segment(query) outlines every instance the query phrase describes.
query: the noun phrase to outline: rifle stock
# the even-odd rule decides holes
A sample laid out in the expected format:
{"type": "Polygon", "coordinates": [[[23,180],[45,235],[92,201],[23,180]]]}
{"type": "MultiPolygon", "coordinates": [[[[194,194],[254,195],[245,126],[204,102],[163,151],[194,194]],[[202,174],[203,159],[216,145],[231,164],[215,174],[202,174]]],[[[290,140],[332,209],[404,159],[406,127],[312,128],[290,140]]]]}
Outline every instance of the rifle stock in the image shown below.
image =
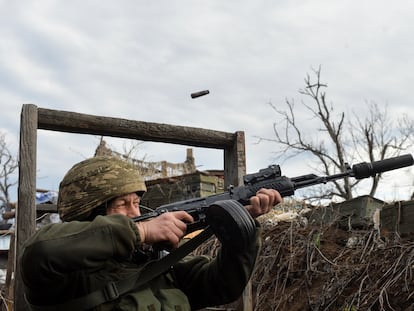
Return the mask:
{"type": "Polygon", "coordinates": [[[259,189],[264,188],[275,189],[280,193],[282,197],[294,195],[295,190],[306,187],[318,184],[324,184],[328,182],[349,177],[357,179],[361,179],[375,176],[384,172],[410,166],[414,164],[414,160],[411,154],[407,154],[400,156],[386,159],[369,163],[365,162],[359,163],[352,166],[346,165],[346,169],[342,173],[326,176],[318,176],[314,174],[310,174],[289,178],[281,175],[281,170],[279,165],[272,165],[266,168],[260,170],[256,173],[245,175],[243,179],[244,185],[235,187],[231,185],[226,192],[206,197],[187,200],[163,205],[150,212],[132,219],[135,221],[141,221],[161,215],[162,213],[176,211],[185,211],[192,215],[195,222],[187,225],[187,233],[204,228],[209,225],[209,221],[206,215],[206,211],[213,203],[224,200],[235,200],[244,205],[248,205],[250,197],[254,196],[259,189]]]}

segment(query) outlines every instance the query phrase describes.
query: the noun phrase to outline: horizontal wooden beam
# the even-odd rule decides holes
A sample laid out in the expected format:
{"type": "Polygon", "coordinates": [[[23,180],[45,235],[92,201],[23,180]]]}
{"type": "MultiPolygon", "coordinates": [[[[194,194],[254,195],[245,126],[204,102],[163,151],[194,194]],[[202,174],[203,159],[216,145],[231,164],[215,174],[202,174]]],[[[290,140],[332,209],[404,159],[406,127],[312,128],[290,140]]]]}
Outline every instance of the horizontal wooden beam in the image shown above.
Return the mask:
{"type": "Polygon", "coordinates": [[[42,108],[38,108],[38,129],[66,132],[88,134],[116,137],[135,139],[145,141],[151,141],[209,148],[222,149],[233,146],[236,139],[237,134],[206,129],[157,123],[130,120],[126,119],[100,116],[71,112],[54,110],[42,108]]]}

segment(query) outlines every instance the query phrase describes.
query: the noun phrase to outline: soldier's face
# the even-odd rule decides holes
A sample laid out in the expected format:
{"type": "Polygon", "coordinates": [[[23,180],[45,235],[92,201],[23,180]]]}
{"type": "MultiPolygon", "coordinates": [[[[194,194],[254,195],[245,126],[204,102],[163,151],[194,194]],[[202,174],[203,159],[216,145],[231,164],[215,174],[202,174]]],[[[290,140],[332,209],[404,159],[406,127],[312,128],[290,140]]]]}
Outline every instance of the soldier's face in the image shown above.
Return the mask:
{"type": "Polygon", "coordinates": [[[111,204],[107,209],[107,215],[120,214],[130,217],[130,218],[140,216],[141,214],[139,207],[140,199],[140,197],[135,193],[129,193],[131,194],[126,194],[118,197],[113,200],[111,204]]]}

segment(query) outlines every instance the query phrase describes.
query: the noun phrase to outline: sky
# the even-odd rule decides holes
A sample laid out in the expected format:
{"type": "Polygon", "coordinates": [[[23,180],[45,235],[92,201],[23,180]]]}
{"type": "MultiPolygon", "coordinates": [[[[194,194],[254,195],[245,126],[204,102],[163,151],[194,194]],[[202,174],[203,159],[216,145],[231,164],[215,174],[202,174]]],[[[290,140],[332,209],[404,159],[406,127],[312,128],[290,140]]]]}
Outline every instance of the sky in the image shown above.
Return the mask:
{"type": "MultiPolygon", "coordinates": [[[[89,0],[59,1],[48,0],[24,1],[0,0],[0,132],[5,134],[9,148],[17,153],[19,146],[20,116],[22,105],[29,103],[44,108],[142,121],[196,127],[228,132],[245,131],[247,172],[251,173],[275,163],[275,151],[281,147],[269,142],[258,142],[258,137],[273,138],[273,124],[278,117],[268,103],[285,110],[285,99],[294,99],[299,104],[303,99],[297,91],[304,87],[304,78],[316,68],[321,68],[322,81],[328,85],[327,96],[337,112],[366,114],[367,102],[374,102],[382,109],[387,106],[390,118],[397,118],[404,114],[414,117],[414,110],[410,95],[414,76],[414,35],[414,2],[407,0],[393,2],[378,0],[355,1],[302,0],[284,1],[223,1],[219,0],[203,1],[146,1],[138,0],[100,1],[89,0]],[[208,89],[210,94],[194,99],[190,98],[191,93],[208,89]]],[[[38,130],[37,155],[37,187],[57,191],[60,180],[72,165],[93,155],[99,140],[97,136],[62,133],[38,130]]],[[[141,144],[138,155],[150,161],[184,162],[187,147],[146,142],[141,144]]],[[[412,192],[413,169],[404,169],[404,180],[401,172],[389,173],[387,188],[393,189],[387,198],[407,199],[412,192]]],[[[196,164],[200,170],[223,168],[223,155],[221,150],[193,148],[196,164]]],[[[282,173],[291,177],[311,172],[304,159],[290,159],[283,162],[282,173]]],[[[107,139],[109,145],[118,150],[125,145],[125,140],[107,139]]],[[[309,119],[308,111],[301,109],[296,116],[306,125],[309,119]]],[[[309,134],[316,129],[309,127],[309,134]]]]}

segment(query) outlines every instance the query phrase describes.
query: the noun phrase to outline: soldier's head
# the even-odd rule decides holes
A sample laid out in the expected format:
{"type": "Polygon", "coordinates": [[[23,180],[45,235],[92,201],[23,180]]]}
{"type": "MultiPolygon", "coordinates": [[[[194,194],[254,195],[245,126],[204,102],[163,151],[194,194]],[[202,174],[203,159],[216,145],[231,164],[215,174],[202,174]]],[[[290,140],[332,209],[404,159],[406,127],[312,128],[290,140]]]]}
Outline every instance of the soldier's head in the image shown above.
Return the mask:
{"type": "Polygon", "coordinates": [[[119,213],[129,216],[127,212],[121,211],[127,203],[136,205],[139,212],[139,198],[145,193],[146,189],[144,180],[135,166],[126,161],[113,157],[101,156],[88,159],[74,165],[66,174],[60,184],[57,207],[60,216],[63,221],[79,220],[90,220],[99,215],[119,213]]]}

